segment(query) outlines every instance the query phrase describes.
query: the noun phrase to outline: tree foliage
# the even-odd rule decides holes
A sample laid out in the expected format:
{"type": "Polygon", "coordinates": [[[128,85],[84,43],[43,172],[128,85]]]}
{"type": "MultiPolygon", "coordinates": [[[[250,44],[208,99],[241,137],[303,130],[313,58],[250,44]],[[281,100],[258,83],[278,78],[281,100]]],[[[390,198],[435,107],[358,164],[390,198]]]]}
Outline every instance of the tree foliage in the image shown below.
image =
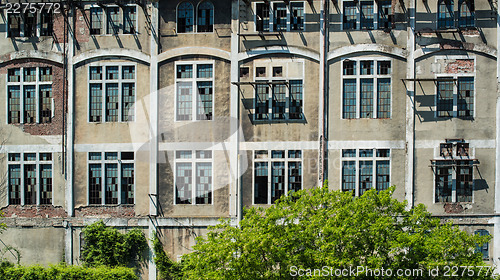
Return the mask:
{"type": "Polygon", "coordinates": [[[154,260],[161,279],[170,280],[178,279],[182,279],[181,276],[181,269],[180,264],[172,261],[168,256],[164,250],[162,244],[159,239],[155,234],[152,239],[153,251],[155,255],[154,260]]]}
{"type": "Polygon", "coordinates": [[[135,260],[142,258],[142,254],[147,248],[147,241],[144,235],[140,230],[136,228],[129,231],[125,234],[121,233],[115,228],[106,226],[103,221],[99,221],[87,226],[83,229],[84,239],[84,246],[82,254],[82,258],[85,264],[89,266],[126,266],[135,260]]]}
{"type": "MultiPolygon", "coordinates": [[[[336,191],[330,191],[326,188],[316,188],[308,190],[303,190],[281,199],[269,208],[247,208],[239,227],[231,226],[229,221],[225,221],[211,229],[206,238],[199,237],[192,253],[183,257],[184,279],[296,279],[291,275],[301,269],[305,279],[308,271],[316,273],[313,269],[329,268],[327,275],[324,270],[313,279],[331,279],[332,270],[362,267],[373,269],[391,269],[395,274],[398,269],[423,269],[423,277],[380,277],[380,279],[428,279],[427,274],[430,269],[440,268],[439,276],[448,279],[443,276],[447,266],[474,266],[472,278],[460,277],[460,279],[488,279],[484,269],[480,275],[477,267],[486,265],[483,261],[480,253],[475,253],[475,246],[488,241],[489,237],[470,235],[449,223],[441,224],[439,219],[433,218],[423,205],[418,205],[409,211],[405,209],[406,203],[392,198],[394,188],[380,192],[370,190],[360,197],[353,198],[351,193],[336,191]]],[[[375,277],[367,278],[365,274],[344,276],[343,279],[379,279],[375,277]]]]}

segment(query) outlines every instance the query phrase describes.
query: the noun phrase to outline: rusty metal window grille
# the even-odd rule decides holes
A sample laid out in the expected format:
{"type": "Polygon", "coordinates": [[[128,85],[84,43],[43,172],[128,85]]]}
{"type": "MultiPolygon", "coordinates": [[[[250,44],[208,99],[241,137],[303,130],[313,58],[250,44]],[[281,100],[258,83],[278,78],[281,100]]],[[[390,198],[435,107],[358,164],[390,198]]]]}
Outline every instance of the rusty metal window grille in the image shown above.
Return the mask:
{"type": "Polygon", "coordinates": [[[123,22],[124,28],[123,33],[126,34],[135,34],[137,28],[136,26],[137,18],[136,7],[134,6],[125,6],[123,9],[123,22]]]}
{"type": "Polygon", "coordinates": [[[11,124],[16,124],[20,123],[21,118],[20,117],[21,110],[20,109],[20,87],[18,86],[9,86],[8,89],[8,123],[11,124]]]}
{"type": "Polygon", "coordinates": [[[119,33],[120,23],[120,11],[119,7],[108,7],[106,8],[107,14],[107,34],[117,34],[119,33]]]}
{"type": "Polygon", "coordinates": [[[198,10],[197,32],[213,32],[214,16],[214,7],[212,3],[208,1],[204,1],[199,5],[198,10]]]}
{"type": "Polygon", "coordinates": [[[52,204],[52,166],[50,165],[45,165],[45,164],[40,166],[40,204],[52,204]]]}
{"type": "Polygon", "coordinates": [[[96,7],[90,9],[90,34],[93,35],[98,35],[102,33],[103,12],[102,8],[98,8],[96,7]]]}
{"type": "Polygon", "coordinates": [[[194,12],[193,5],[189,2],[183,2],[178,6],[177,19],[177,33],[189,33],[194,31],[194,12]]]}
{"type": "Polygon", "coordinates": [[[24,123],[35,123],[36,121],[37,104],[36,103],[36,87],[34,86],[24,86],[24,107],[23,111],[24,117],[24,123]]]}

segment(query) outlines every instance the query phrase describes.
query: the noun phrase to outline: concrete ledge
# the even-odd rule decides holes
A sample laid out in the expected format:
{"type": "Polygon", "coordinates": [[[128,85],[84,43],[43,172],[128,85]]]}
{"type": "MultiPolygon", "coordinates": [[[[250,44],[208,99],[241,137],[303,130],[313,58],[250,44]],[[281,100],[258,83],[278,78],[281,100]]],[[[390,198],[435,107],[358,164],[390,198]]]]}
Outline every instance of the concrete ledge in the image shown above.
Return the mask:
{"type": "Polygon", "coordinates": [[[14,52],[4,55],[0,56],[0,67],[7,63],[14,61],[12,60],[25,59],[35,59],[51,61],[62,66],[63,62],[63,54],[54,52],[49,52],[34,50],[28,51],[22,51],[14,52]]]}
{"type": "Polygon", "coordinates": [[[368,52],[377,52],[391,55],[396,56],[402,58],[406,60],[407,55],[407,51],[399,47],[377,44],[357,44],[355,45],[347,46],[338,48],[333,50],[328,53],[328,61],[344,56],[355,53],[368,52]]]}
{"type": "Polygon", "coordinates": [[[319,53],[307,49],[289,46],[270,46],[268,47],[261,47],[247,50],[246,52],[242,52],[238,54],[238,60],[240,61],[261,56],[265,56],[275,54],[287,54],[300,56],[304,57],[309,58],[317,62],[319,62],[320,57],[319,53]]]}
{"type": "Polygon", "coordinates": [[[225,51],[220,49],[203,47],[180,47],[182,48],[177,48],[165,51],[158,55],[158,62],[162,62],[173,58],[178,57],[189,55],[204,55],[208,56],[217,57],[225,60],[230,61],[230,52],[225,51]]]}
{"type": "Polygon", "coordinates": [[[78,55],[73,58],[73,62],[75,65],[86,61],[92,59],[96,59],[110,57],[128,58],[129,59],[138,60],[145,63],[149,65],[150,61],[150,56],[141,52],[135,50],[127,49],[118,49],[112,48],[114,49],[100,49],[88,51],[84,53],[78,55]]]}

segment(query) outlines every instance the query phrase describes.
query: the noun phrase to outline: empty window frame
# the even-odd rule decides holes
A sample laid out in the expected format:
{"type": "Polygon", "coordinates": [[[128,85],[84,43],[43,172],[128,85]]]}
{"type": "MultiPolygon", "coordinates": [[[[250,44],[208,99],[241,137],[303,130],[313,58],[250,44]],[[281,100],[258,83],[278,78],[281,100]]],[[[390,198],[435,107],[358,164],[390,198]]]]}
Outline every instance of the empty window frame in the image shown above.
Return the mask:
{"type": "Polygon", "coordinates": [[[134,204],[135,181],[134,156],[134,152],[88,152],[88,205],[105,205],[128,204],[134,204]]]}
{"type": "Polygon", "coordinates": [[[436,101],[436,117],[455,117],[469,119],[474,118],[474,77],[470,76],[462,76],[456,77],[439,77],[444,79],[436,81],[437,88],[436,101]]]}
{"type": "Polygon", "coordinates": [[[136,65],[91,65],[89,68],[89,122],[127,122],[134,121],[135,117],[136,83],[137,78],[135,73],[136,65]]]}
{"type": "Polygon", "coordinates": [[[475,9],[474,0],[459,0],[459,12],[458,27],[461,28],[470,28],[475,27],[475,9]]]}
{"type": "Polygon", "coordinates": [[[111,34],[115,35],[120,34],[135,34],[137,31],[137,5],[132,5],[116,6],[110,5],[103,8],[101,7],[91,7],[89,11],[90,33],[92,35],[111,34]]]}
{"type": "Polygon", "coordinates": [[[454,20],[454,0],[439,0],[438,3],[438,14],[437,25],[438,29],[442,29],[451,28],[455,27],[454,20]]]}
{"type": "Polygon", "coordinates": [[[52,153],[9,153],[7,157],[8,167],[8,203],[11,205],[48,205],[52,204],[52,176],[53,172],[52,153]]]}
{"type": "Polygon", "coordinates": [[[175,199],[175,204],[190,204],[194,205],[209,204],[213,204],[213,188],[212,151],[206,150],[200,150],[196,151],[188,150],[175,151],[175,199]]]}
{"type": "Polygon", "coordinates": [[[214,69],[213,61],[197,61],[199,62],[181,63],[176,64],[176,102],[175,106],[176,116],[176,121],[209,120],[213,120],[213,107],[214,69]]]}
{"type": "Polygon", "coordinates": [[[272,204],[283,195],[287,195],[294,191],[302,189],[302,150],[273,150],[271,151],[263,150],[254,151],[254,197],[253,204],[272,204]]]}
{"type": "MultiPolygon", "coordinates": [[[[483,260],[489,260],[489,242],[486,242],[482,244],[476,244],[476,247],[475,252],[477,253],[481,253],[482,255],[483,260]]],[[[479,229],[474,232],[475,235],[485,236],[489,236],[490,235],[488,231],[484,229],[479,229]]]]}
{"type": "Polygon", "coordinates": [[[193,5],[189,2],[185,1],[185,2],[180,3],[178,7],[177,8],[177,33],[189,33],[194,32],[194,9],[193,5]]]}
{"type": "Polygon", "coordinates": [[[7,116],[7,120],[8,124],[49,123],[52,121],[54,109],[52,91],[52,67],[23,67],[21,68],[12,68],[7,70],[7,105],[8,109],[7,116]]]}
{"type": "Polygon", "coordinates": [[[435,202],[448,202],[452,203],[459,202],[472,202],[473,188],[473,160],[436,160],[433,167],[435,183],[435,202]]]}
{"type": "Polygon", "coordinates": [[[351,60],[347,59],[342,61],[342,71],[343,75],[342,88],[342,119],[368,118],[391,118],[391,61],[383,60],[351,60]]]}
{"type": "Polygon", "coordinates": [[[34,13],[29,12],[23,13],[7,13],[7,36],[11,38],[18,37],[27,37],[48,36],[52,36],[53,30],[53,12],[44,10],[41,12],[38,11],[34,13]]]}
{"type": "Polygon", "coordinates": [[[208,1],[204,1],[198,5],[197,29],[197,32],[213,32],[214,26],[214,7],[212,3],[208,1]]]}
{"type": "Polygon", "coordinates": [[[392,28],[392,6],[391,1],[372,1],[342,1],[342,13],[343,11],[342,26],[342,30],[385,29],[392,28]]]}
{"type": "Polygon", "coordinates": [[[304,2],[300,1],[294,2],[277,2],[255,3],[255,30],[259,32],[278,31],[276,32],[295,31],[303,31],[305,28],[305,21],[304,2]]]}
{"type": "Polygon", "coordinates": [[[342,149],[342,158],[341,181],[342,191],[352,191],[354,196],[361,196],[368,190],[373,188],[379,191],[388,189],[390,185],[390,149],[342,149]]]}

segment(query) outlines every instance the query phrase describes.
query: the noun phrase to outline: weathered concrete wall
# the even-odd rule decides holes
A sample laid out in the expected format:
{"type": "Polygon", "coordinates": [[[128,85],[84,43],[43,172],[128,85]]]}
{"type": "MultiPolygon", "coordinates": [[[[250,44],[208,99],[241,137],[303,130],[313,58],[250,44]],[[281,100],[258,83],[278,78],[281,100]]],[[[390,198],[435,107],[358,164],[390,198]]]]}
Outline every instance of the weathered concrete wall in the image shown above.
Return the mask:
{"type": "Polygon", "coordinates": [[[179,261],[181,256],[187,253],[191,252],[191,248],[195,245],[195,238],[199,236],[205,236],[208,232],[207,228],[203,227],[196,227],[184,226],[181,224],[177,227],[171,227],[158,229],[162,234],[158,237],[166,249],[167,254],[171,259],[175,261],[179,261]]]}

